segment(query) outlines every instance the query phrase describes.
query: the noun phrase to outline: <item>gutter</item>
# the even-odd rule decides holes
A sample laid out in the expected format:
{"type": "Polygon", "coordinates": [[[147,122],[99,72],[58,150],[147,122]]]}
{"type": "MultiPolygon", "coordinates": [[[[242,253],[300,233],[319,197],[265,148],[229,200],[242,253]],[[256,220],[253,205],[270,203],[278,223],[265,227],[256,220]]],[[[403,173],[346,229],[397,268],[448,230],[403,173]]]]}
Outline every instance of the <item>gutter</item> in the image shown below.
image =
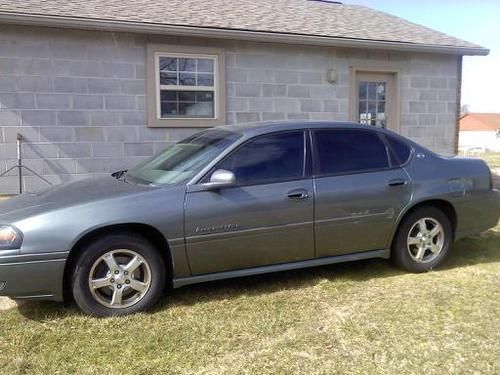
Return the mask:
{"type": "Polygon", "coordinates": [[[0,23],[37,26],[94,30],[118,32],[157,34],[225,39],[231,39],[266,42],[340,47],[391,50],[462,55],[489,55],[489,49],[478,47],[467,47],[445,46],[387,41],[309,35],[299,34],[241,30],[235,29],[213,28],[126,21],[45,15],[5,12],[0,12],[0,23]]]}

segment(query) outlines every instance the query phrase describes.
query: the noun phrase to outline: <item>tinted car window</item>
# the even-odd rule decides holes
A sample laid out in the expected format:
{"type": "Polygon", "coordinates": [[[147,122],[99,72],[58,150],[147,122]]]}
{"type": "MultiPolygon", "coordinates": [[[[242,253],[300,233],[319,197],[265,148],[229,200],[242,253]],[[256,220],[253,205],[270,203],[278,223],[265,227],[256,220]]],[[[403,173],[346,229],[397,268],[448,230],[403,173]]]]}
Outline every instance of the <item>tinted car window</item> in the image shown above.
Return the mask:
{"type": "Polygon", "coordinates": [[[237,150],[219,165],[217,168],[229,170],[234,173],[238,184],[256,184],[268,182],[274,182],[303,177],[304,171],[304,133],[301,131],[295,131],[262,136],[248,142],[237,150]]]}
{"type": "Polygon", "coordinates": [[[389,135],[385,135],[387,141],[390,147],[391,160],[393,165],[401,166],[407,162],[410,156],[411,152],[411,148],[406,144],[395,137],[389,135]]]}
{"type": "Polygon", "coordinates": [[[384,144],[379,137],[377,133],[369,131],[344,129],[335,129],[333,130],[318,130],[314,132],[315,146],[317,156],[316,173],[321,174],[339,174],[366,171],[385,168],[389,167],[387,152],[384,144]]]}

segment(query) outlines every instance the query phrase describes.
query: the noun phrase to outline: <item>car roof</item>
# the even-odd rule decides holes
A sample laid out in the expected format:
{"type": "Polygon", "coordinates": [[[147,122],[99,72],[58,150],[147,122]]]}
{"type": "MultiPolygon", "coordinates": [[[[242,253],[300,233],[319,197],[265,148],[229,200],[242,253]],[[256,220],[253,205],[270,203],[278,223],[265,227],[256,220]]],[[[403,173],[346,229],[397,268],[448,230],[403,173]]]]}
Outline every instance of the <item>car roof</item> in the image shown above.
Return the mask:
{"type": "Polygon", "coordinates": [[[279,131],[303,129],[332,128],[345,128],[360,129],[383,130],[383,129],[352,122],[330,121],[318,121],[296,120],[294,121],[269,121],[249,123],[233,125],[227,125],[219,127],[220,128],[240,133],[247,137],[279,131]]]}

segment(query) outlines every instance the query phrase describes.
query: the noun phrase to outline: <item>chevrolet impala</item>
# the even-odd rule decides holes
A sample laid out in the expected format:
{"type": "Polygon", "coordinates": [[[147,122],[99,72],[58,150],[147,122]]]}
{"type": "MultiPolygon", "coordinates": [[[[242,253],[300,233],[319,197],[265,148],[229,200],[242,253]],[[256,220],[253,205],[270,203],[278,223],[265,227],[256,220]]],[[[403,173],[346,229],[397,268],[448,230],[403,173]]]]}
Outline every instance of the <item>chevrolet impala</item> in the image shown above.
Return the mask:
{"type": "Polygon", "coordinates": [[[372,258],[387,258],[408,272],[424,272],[439,266],[449,253],[453,240],[496,226],[500,213],[500,192],[493,189],[491,172],[482,160],[441,156],[390,131],[358,124],[323,122],[276,122],[220,127],[199,132],[175,144],[134,168],[107,176],[62,184],[34,193],[28,193],[0,203],[0,295],[23,299],[73,300],[86,313],[97,316],[123,315],[149,309],[158,301],[166,287],[179,287],[195,283],[372,258]]]}

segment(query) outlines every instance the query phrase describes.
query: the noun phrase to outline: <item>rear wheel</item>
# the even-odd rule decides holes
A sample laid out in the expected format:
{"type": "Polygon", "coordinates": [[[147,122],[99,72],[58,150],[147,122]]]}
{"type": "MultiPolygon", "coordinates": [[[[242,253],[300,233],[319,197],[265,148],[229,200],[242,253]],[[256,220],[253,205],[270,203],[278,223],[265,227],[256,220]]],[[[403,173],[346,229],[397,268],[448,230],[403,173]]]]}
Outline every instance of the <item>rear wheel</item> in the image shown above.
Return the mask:
{"type": "Polygon", "coordinates": [[[429,206],[430,207],[421,207],[416,209],[403,219],[398,229],[395,240],[393,243],[391,256],[397,265],[411,272],[423,272],[428,271],[440,265],[446,257],[449,251],[453,238],[453,232],[451,224],[446,214],[437,208],[429,206]]]}
{"type": "Polygon", "coordinates": [[[115,234],[101,238],[90,244],[83,250],[75,265],[72,285],[74,298],[78,306],[86,313],[97,316],[111,316],[124,315],[146,310],[152,307],[162,295],[165,283],[164,263],[162,258],[151,244],[140,236],[121,234],[115,234]]]}

